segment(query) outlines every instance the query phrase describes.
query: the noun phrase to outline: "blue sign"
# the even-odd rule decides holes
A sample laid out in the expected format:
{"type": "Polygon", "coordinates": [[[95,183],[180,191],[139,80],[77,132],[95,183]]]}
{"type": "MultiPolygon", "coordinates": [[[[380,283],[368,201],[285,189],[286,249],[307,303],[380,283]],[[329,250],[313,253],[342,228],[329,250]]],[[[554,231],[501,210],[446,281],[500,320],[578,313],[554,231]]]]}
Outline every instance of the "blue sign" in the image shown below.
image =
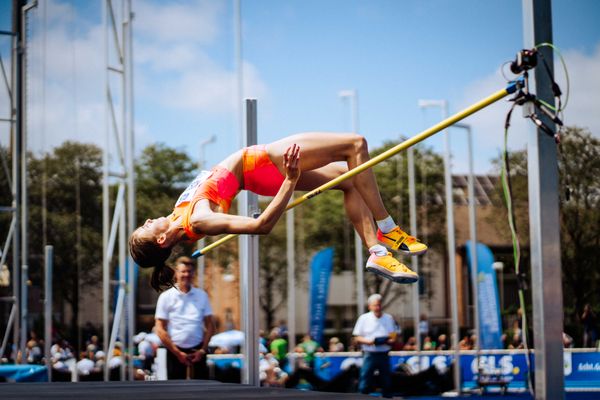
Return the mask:
{"type": "Polygon", "coordinates": [[[494,259],[492,251],[486,245],[479,243],[476,244],[477,261],[477,272],[475,270],[471,252],[471,243],[469,240],[466,245],[467,258],[471,275],[476,274],[477,279],[479,320],[481,349],[502,349],[502,343],[501,339],[502,331],[497,283],[495,270],[493,268],[494,259]]]}
{"type": "MultiPolygon", "coordinates": [[[[534,369],[535,357],[531,353],[529,366],[526,357],[526,352],[522,350],[499,350],[492,352],[483,351],[478,356],[475,351],[470,351],[466,354],[461,352],[460,359],[461,380],[463,389],[473,389],[479,386],[477,382],[480,374],[497,376],[507,383],[508,391],[522,391],[528,387],[527,381],[530,369],[534,369]]],[[[569,390],[600,390],[600,352],[583,350],[564,351],[564,370],[565,388],[569,390]]],[[[397,370],[402,363],[414,373],[425,370],[434,365],[441,372],[446,371],[452,364],[454,351],[432,352],[421,352],[420,357],[414,352],[390,352],[390,364],[392,371],[397,370]]],[[[350,364],[361,365],[363,356],[359,353],[339,355],[335,353],[317,353],[315,361],[315,373],[324,380],[331,380],[350,364]]]]}
{"type": "Polygon", "coordinates": [[[327,248],[317,253],[313,258],[311,263],[310,294],[310,327],[309,329],[312,339],[320,343],[322,339],[325,319],[326,318],[327,304],[330,277],[333,265],[333,256],[334,252],[333,248],[327,248]]]}

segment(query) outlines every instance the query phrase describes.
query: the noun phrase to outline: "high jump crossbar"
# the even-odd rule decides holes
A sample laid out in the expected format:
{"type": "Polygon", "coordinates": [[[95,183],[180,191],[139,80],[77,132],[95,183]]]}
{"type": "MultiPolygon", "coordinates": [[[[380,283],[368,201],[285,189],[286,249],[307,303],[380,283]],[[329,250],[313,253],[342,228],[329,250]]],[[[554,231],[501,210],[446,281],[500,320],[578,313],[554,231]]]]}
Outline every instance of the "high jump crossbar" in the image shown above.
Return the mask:
{"type": "MultiPolygon", "coordinates": [[[[469,116],[515,92],[523,85],[524,81],[523,76],[509,83],[507,87],[498,91],[448,118],[412,137],[404,141],[362,164],[350,170],[315,189],[304,194],[288,204],[286,211],[295,207],[350,178],[386,160],[400,152],[409,148],[469,116]]],[[[240,234],[229,234],[201,249],[194,252],[191,257],[197,258],[204,255],[211,250],[223,244],[232,239],[236,238],[240,234]]]]}

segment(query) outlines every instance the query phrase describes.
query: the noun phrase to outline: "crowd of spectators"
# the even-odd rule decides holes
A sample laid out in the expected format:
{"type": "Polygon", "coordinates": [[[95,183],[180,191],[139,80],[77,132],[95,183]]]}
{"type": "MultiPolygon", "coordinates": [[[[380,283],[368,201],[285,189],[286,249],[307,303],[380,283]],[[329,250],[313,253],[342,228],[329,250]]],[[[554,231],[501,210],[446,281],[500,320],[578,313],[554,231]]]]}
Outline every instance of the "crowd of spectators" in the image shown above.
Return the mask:
{"type": "MultiPolygon", "coordinates": [[[[284,387],[318,379],[309,373],[314,366],[316,353],[325,351],[329,352],[360,351],[360,347],[352,336],[346,341],[336,335],[323,341],[323,346],[317,342],[308,334],[304,335],[293,349],[289,348],[287,328],[284,321],[280,321],[267,332],[260,331],[260,377],[263,385],[284,387]],[[298,373],[303,377],[298,379],[298,373]]],[[[107,357],[107,352],[99,341],[97,334],[91,334],[86,339],[78,355],[73,345],[66,340],[55,340],[50,349],[53,370],[56,374],[71,375],[75,370],[79,380],[101,378],[106,364],[111,371],[118,371],[129,357],[121,342],[117,340],[111,356],[107,357]]],[[[134,336],[135,351],[132,357],[137,377],[141,379],[155,375],[156,369],[154,362],[158,348],[163,345],[155,332],[141,332],[134,336]]],[[[420,350],[425,351],[453,350],[446,333],[434,334],[438,327],[431,328],[425,315],[421,315],[419,323],[420,333],[420,350]]],[[[519,310],[512,318],[502,337],[505,349],[524,349],[522,320],[519,310]]],[[[596,316],[588,303],[580,317],[583,329],[581,341],[584,346],[590,347],[596,345],[598,338],[596,316]]],[[[24,355],[25,363],[45,365],[43,339],[31,331],[24,355]]],[[[392,351],[417,351],[418,342],[415,335],[403,335],[399,329],[395,339],[390,345],[392,351]]],[[[464,334],[459,342],[459,349],[464,350],[476,349],[476,335],[464,334]]],[[[241,343],[231,346],[210,346],[210,353],[216,354],[239,353],[241,343]]],[[[565,348],[574,347],[575,340],[568,333],[563,333],[563,341],[565,348]]],[[[21,359],[21,354],[13,354],[12,359],[21,359]]],[[[354,359],[354,367],[361,368],[354,359]]]]}

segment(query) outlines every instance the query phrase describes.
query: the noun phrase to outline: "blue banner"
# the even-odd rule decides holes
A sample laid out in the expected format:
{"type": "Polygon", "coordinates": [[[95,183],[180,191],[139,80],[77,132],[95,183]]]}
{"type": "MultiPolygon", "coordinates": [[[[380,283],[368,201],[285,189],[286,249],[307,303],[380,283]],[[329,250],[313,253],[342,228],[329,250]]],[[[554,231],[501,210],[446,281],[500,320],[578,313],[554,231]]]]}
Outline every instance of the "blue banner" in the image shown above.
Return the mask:
{"type": "Polygon", "coordinates": [[[471,252],[471,242],[467,240],[466,247],[466,253],[471,275],[477,274],[478,296],[478,302],[481,349],[502,349],[502,343],[501,339],[502,331],[496,273],[493,267],[494,259],[493,254],[489,247],[480,243],[476,243],[477,263],[477,272],[475,270],[471,252]]]}
{"type": "MultiPolygon", "coordinates": [[[[531,354],[529,366],[527,361],[525,350],[497,350],[492,352],[483,352],[478,356],[474,350],[460,355],[461,385],[463,389],[473,389],[478,387],[478,376],[482,373],[488,376],[493,375],[497,376],[506,383],[509,391],[522,391],[526,389],[529,370],[534,368],[535,356],[531,354]]],[[[600,390],[600,352],[594,351],[574,349],[574,351],[564,351],[564,369],[565,389],[570,390],[600,390]]],[[[390,366],[393,372],[402,365],[406,367],[413,373],[425,370],[434,364],[440,372],[446,371],[452,364],[455,353],[451,351],[435,352],[421,352],[420,356],[413,352],[403,352],[390,352],[390,366]]],[[[332,379],[351,364],[362,365],[362,353],[316,353],[314,372],[321,378],[328,381],[332,379]]],[[[500,387],[495,387],[490,391],[498,391],[500,387]]]]}
{"type": "Polygon", "coordinates": [[[334,252],[333,248],[327,248],[317,253],[313,258],[311,263],[310,294],[310,325],[309,329],[312,339],[320,343],[322,339],[325,319],[326,318],[327,304],[330,277],[333,265],[333,256],[334,252]]]}

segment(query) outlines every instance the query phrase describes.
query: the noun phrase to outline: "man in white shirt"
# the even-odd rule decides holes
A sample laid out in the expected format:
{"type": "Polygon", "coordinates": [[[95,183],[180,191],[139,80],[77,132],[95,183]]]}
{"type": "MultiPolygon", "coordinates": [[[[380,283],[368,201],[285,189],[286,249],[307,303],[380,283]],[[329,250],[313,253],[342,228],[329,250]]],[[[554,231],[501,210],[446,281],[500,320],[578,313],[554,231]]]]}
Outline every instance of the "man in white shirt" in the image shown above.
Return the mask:
{"type": "Polygon", "coordinates": [[[165,347],[169,350],[167,354],[167,373],[168,379],[208,379],[208,369],[206,363],[206,356],[210,339],[214,332],[214,325],[212,317],[212,312],[207,293],[203,290],[192,286],[195,268],[193,260],[187,257],[181,257],[176,261],[175,274],[175,286],[160,294],[155,312],[156,332],[165,347]],[[188,367],[192,369],[188,375],[188,367]]]}
{"type": "Polygon", "coordinates": [[[392,398],[390,376],[390,360],[388,354],[394,341],[397,330],[397,325],[392,316],[382,312],[381,304],[382,296],[378,294],[373,294],[368,299],[368,307],[370,312],[363,314],[359,317],[353,330],[353,334],[357,343],[361,344],[364,356],[363,364],[360,371],[359,391],[364,394],[368,394],[372,386],[374,372],[378,370],[381,384],[383,397],[392,398]]]}

